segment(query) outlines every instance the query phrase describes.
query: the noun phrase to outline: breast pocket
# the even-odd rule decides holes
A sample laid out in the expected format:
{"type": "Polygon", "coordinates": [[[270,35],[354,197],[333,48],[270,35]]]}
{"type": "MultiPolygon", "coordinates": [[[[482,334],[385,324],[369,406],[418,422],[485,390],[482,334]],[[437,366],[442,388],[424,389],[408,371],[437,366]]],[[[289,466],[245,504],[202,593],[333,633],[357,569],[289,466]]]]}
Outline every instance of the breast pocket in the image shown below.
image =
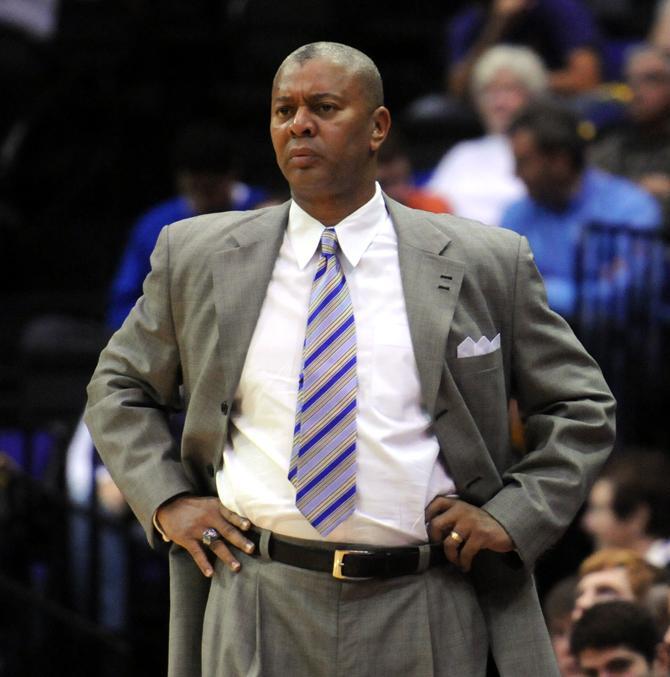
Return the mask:
{"type": "Polygon", "coordinates": [[[508,404],[502,356],[502,352],[499,348],[493,352],[478,356],[459,358],[453,357],[447,359],[447,366],[470,414],[474,419],[481,434],[489,450],[497,449],[501,444],[506,444],[509,437],[507,411],[508,404]]]}
{"type": "Polygon", "coordinates": [[[502,368],[502,354],[500,348],[489,353],[468,357],[452,357],[447,359],[447,363],[454,374],[474,374],[492,369],[502,368]]]}

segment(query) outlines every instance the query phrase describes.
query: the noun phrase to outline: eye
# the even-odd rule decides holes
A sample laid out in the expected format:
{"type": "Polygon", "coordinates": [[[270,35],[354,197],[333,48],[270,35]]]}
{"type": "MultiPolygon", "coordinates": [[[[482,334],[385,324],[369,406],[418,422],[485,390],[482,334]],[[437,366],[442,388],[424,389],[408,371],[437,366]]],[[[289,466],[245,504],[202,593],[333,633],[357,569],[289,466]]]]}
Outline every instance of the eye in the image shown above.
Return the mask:
{"type": "Polygon", "coordinates": [[[290,110],[289,106],[280,106],[275,109],[275,114],[279,117],[285,118],[286,117],[290,114],[290,110]]]}
{"type": "Polygon", "coordinates": [[[335,111],[335,107],[333,104],[329,103],[321,103],[316,106],[316,107],[319,112],[327,114],[332,112],[335,111]]]}

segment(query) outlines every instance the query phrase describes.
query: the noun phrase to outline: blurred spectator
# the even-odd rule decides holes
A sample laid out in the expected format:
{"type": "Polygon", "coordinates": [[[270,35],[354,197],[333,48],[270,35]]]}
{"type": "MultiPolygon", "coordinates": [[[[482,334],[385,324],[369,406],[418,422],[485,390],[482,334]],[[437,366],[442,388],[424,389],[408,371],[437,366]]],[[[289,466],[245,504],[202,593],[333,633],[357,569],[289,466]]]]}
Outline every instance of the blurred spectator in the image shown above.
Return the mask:
{"type": "Polygon", "coordinates": [[[483,0],[470,4],[450,20],[447,29],[447,43],[449,51],[448,81],[451,94],[463,97],[475,62],[489,48],[500,43],[523,45],[530,47],[538,53],[550,71],[550,88],[557,93],[566,94],[582,93],[590,90],[600,83],[599,35],[594,19],[586,6],[577,0],[483,0]]]}
{"type": "Polygon", "coordinates": [[[112,284],[108,312],[108,324],[115,329],[120,326],[142,292],[142,284],[150,269],[150,256],[161,229],[170,223],[197,215],[220,211],[252,209],[265,199],[265,191],[239,182],[236,178],[233,151],[228,135],[218,125],[198,124],[185,129],[177,139],[173,156],[174,174],[179,195],[157,205],[144,214],[132,229],[127,246],[112,284]]]}
{"type": "Polygon", "coordinates": [[[584,528],[594,539],[597,548],[624,547],[635,551],[653,565],[663,568],[670,566],[670,457],[660,452],[636,451],[615,456],[608,464],[592,488],[582,523],[584,528]]]}
{"type": "Polygon", "coordinates": [[[632,97],[627,107],[629,121],[627,126],[607,135],[592,148],[590,158],[594,164],[612,173],[624,176],[636,182],[661,201],[663,205],[666,225],[670,211],[670,56],[657,48],[647,45],[633,50],[625,63],[626,81],[632,91],[632,97]]]}
{"type": "Polygon", "coordinates": [[[651,677],[662,674],[654,671],[659,639],[653,620],[644,609],[633,603],[622,601],[613,601],[599,604],[588,610],[575,625],[571,637],[571,650],[585,676],[600,677],[609,677],[613,675],[624,675],[628,677],[651,677]]]}
{"type": "Polygon", "coordinates": [[[399,132],[394,128],[386,139],[378,153],[377,179],[383,191],[392,198],[410,207],[438,213],[446,213],[451,211],[449,204],[439,196],[416,186],[413,179],[411,162],[399,132]]]}
{"type": "Polygon", "coordinates": [[[0,5],[0,86],[4,94],[2,107],[0,107],[0,172],[5,171],[14,151],[12,147],[25,132],[18,123],[26,117],[40,93],[40,83],[44,73],[47,59],[43,49],[48,40],[54,36],[56,30],[60,0],[1,0],[0,5]],[[8,140],[10,133],[18,138],[8,140]]]}
{"type": "Polygon", "coordinates": [[[543,612],[560,672],[561,677],[578,677],[582,674],[578,667],[574,657],[570,651],[570,635],[572,624],[572,613],[574,606],[576,590],[576,576],[570,576],[559,581],[546,594],[543,605],[543,612]]]}
{"type": "Polygon", "coordinates": [[[451,204],[455,214],[498,226],[505,207],[525,194],[523,183],[515,176],[513,156],[505,133],[513,117],[533,98],[546,90],[547,74],[539,58],[529,48],[501,45],[488,50],[476,63],[472,72],[471,83],[472,94],[486,132],[481,138],[459,142],[449,150],[437,166],[426,186],[451,204]]]}
{"type": "Polygon", "coordinates": [[[653,24],[658,0],[583,0],[590,10],[599,28],[602,39],[600,46],[603,79],[616,82],[622,80],[626,54],[632,46],[637,45],[645,41],[653,24]]]}
{"type": "Polygon", "coordinates": [[[57,22],[60,0],[4,0],[0,5],[0,23],[14,27],[37,39],[45,39],[50,37],[55,33],[57,22]]]}
{"type": "MultiPolygon", "coordinates": [[[[537,265],[544,278],[550,305],[558,312],[569,318],[573,316],[576,306],[576,256],[584,229],[590,223],[625,225],[634,229],[655,229],[661,224],[660,206],[649,194],[628,180],[588,167],[585,159],[586,141],[581,132],[579,120],[572,111],[554,104],[536,102],[520,113],[512,123],[509,132],[518,175],[527,187],[528,196],[510,206],[503,216],[502,225],[527,237],[532,247],[537,265]]],[[[615,255],[610,261],[598,261],[595,287],[586,291],[604,298],[624,284],[627,277],[627,262],[615,255]]]]}
{"type": "Polygon", "coordinates": [[[633,601],[642,604],[653,585],[662,579],[662,571],[650,564],[634,551],[621,548],[609,548],[598,551],[585,559],[579,567],[575,604],[572,616],[574,621],[578,620],[586,610],[598,603],[615,599],[633,601]]]}

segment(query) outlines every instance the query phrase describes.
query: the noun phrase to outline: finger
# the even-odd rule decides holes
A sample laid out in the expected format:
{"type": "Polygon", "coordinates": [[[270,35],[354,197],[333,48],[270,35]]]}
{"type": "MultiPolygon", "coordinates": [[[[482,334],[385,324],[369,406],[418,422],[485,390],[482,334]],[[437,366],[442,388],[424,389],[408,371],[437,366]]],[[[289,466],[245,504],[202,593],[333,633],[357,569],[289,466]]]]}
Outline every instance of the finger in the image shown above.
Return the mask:
{"type": "Polygon", "coordinates": [[[187,551],[188,551],[203,575],[209,578],[213,575],[213,569],[202,546],[198,542],[194,542],[190,545],[186,546],[187,551]]]}
{"type": "Polygon", "coordinates": [[[247,519],[232,511],[222,505],[219,505],[219,510],[224,519],[233,524],[241,530],[246,531],[251,527],[251,522],[247,519]]]}
{"type": "Polygon", "coordinates": [[[431,501],[431,503],[425,508],[425,520],[428,522],[439,514],[448,510],[458,502],[457,499],[450,498],[442,496],[438,496],[431,501]]]}
{"type": "Polygon", "coordinates": [[[461,569],[465,572],[471,571],[472,561],[474,557],[479,551],[482,548],[478,538],[473,536],[466,541],[460,549],[459,556],[461,569]]]}
{"type": "MultiPolygon", "coordinates": [[[[460,552],[461,544],[459,543],[451,537],[451,530],[450,530],[443,542],[444,551],[447,558],[450,562],[460,568],[461,564],[460,559],[460,552]]],[[[461,536],[466,537],[461,534],[461,536]]]]}
{"type": "Polygon", "coordinates": [[[428,525],[429,535],[434,542],[442,541],[453,528],[457,520],[452,510],[439,514],[430,521],[428,525]]]}
{"type": "Polygon", "coordinates": [[[427,529],[429,540],[430,542],[435,543],[440,542],[444,540],[444,531],[439,525],[436,520],[433,520],[427,524],[427,529]]]}
{"type": "Polygon", "coordinates": [[[224,542],[220,540],[216,540],[209,546],[211,551],[230,568],[232,572],[237,572],[241,569],[241,565],[224,542]]]}
{"type": "Polygon", "coordinates": [[[214,527],[225,541],[229,542],[248,554],[252,553],[255,547],[254,543],[244,536],[237,528],[237,527],[222,518],[221,518],[215,522],[214,527]]]}

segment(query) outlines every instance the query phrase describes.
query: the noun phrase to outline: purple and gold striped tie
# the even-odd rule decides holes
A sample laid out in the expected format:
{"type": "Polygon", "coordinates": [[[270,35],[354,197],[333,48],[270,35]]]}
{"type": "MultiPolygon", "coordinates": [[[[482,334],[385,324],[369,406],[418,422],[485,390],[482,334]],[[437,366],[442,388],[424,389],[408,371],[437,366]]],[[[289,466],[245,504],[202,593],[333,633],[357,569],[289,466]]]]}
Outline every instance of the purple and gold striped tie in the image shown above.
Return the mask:
{"type": "Polygon", "coordinates": [[[322,535],[326,535],[353,513],[355,505],[357,379],[356,374],[356,340],[353,309],[345,278],[336,254],[337,238],[334,228],[324,228],[321,239],[321,253],[311,292],[303,354],[303,364],[300,376],[293,448],[288,477],[296,489],[296,506],[322,535]]]}

